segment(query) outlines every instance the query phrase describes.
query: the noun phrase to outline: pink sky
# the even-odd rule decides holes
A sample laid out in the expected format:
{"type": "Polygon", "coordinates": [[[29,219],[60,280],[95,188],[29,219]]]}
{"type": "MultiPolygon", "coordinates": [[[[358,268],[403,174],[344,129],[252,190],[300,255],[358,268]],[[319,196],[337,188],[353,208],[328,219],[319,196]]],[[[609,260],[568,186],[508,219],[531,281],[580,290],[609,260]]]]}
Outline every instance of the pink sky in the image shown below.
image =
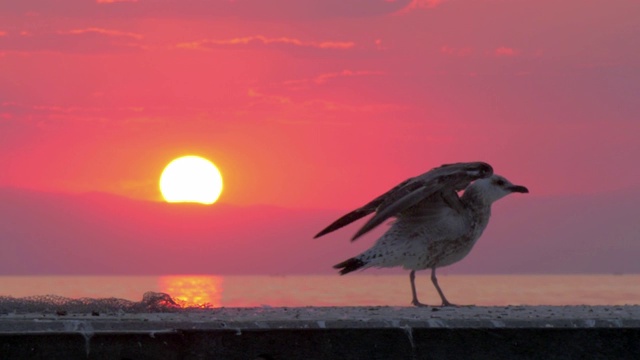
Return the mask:
{"type": "MultiPolygon", "coordinates": [[[[636,0],[518,0],[235,0],[24,0],[0,2],[0,187],[62,193],[104,192],[140,200],[160,200],[157,184],[162,169],[172,158],[189,153],[206,156],[219,166],[226,184],[219,203],[234,206],[266,205],[299,209],[350,210],[407,178],[444,163],[481,160],[492,164],[496,172],[531,189],[530,197],[589,196],[636,189],[640,181],[640,100],[640,50],[640,3],[636,0]]],[[[516,209],[527,206],[527,198],[509,199],[516,209]]]]}
{"type": "Polygon", "coordinates": [[[481,159],[492,163],[498,172],[529,186],[534,194],[597,193],[636,186],[640,179],[640,167],[632,166],[639,154],[640,115],[640,55],[634,41],[640,34],[640,4],[636,1],[412,1],[312,1],[288,0],[264,1],[60,1],[30,0],[0,4],[0,164],[0,185],[76,192],[97,190],[146,199],[158,199],[156,184],[161,168],[175,156],[193,152],[210,157],[223,171],[227,188],[220,201],[233,204],[272,204],[295,207],[348,208],[403,179],[445,162],[481,159]]]}

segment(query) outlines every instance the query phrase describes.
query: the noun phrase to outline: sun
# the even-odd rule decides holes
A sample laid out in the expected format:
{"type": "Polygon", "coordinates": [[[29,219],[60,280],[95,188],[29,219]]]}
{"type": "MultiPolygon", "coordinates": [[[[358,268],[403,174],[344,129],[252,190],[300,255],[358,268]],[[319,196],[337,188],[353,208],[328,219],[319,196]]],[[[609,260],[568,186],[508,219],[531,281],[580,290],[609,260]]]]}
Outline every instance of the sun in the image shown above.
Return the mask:
{"type": "Polygon", "coordinates": [[[219,197],[223,188],[223,182],[221,174],[217,167],[210,161],[202,157],[190,155],[180,157],[173,160],[164,168],[159,181],[160,190],[164,199],[169,203],[184,202],[188,202],[206,204],[213,204],[219,197]]]}

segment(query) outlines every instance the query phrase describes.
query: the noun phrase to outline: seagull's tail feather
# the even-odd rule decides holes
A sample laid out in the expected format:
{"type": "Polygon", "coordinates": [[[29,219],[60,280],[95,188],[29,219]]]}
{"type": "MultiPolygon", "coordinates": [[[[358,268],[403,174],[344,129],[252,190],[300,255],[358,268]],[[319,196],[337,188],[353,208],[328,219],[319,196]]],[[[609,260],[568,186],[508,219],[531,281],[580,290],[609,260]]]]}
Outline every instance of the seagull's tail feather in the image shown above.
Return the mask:
{"type": "Polygon", "coordinates": [[[367,264],[366,263],[359,259],[354,257],[355,258],[351,258],[333,266],[333,268],[341,270],[339,272],[341,276],[359,269],[365,266],[367,264]]]}

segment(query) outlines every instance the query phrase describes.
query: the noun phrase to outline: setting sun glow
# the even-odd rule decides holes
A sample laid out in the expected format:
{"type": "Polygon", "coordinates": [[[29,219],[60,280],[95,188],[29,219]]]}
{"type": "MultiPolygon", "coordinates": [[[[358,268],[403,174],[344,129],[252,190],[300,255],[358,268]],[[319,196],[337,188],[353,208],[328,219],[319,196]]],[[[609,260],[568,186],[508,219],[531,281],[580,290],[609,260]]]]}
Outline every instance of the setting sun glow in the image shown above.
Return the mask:
{"type": "Polygon", "coordinates": [[[215,165],[207,159],[197,156],[184,156],[174,160],[167,165],[161,175],[159,184],[161,193],[166,201],[171,203],[178,202],[191,202],[205,204],[212,204],[218,199],[222,191],[223,183],[221,174],[215,165]]]}
{"type": "Polygon", "coordinates": [[[222,295],[222,277],[216,276],[203,276],[197,275],[193,276],[185,275],[180,275],[176,276],[163,276],[159,279],[161,291],[167,293],[176,300],[183,306],[194,307],[220,307],[222,295]]]}

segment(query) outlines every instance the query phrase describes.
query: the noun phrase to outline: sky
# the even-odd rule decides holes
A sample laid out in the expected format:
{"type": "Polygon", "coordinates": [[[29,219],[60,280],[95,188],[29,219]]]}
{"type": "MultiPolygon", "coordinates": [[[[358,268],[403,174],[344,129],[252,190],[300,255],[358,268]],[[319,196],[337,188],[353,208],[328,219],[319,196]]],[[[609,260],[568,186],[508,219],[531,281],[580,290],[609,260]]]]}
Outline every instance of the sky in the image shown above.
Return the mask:
{"type": "MultiPolygon", "coordinates": [[[[224,190],[216,206],[251,208],[262,206],[286,209],[333,211],[322,222],[360,205],[405,179],[447,162],[485,161],[493,165],[495,172],[529,188],[530,195],[502,200],[519,212],[532,199],[599,198],[612,193],[638,198],[640,141],[640,53],[636,44],[640,34],[640,2],[636,0],[270,0],[25,0],[0,2],[0,188],[69,196],[99,192],[137,201],[162,201],[157,182],[164,166],[179,155],[204,155],[218,166],[224,178],[224,190]]],[[[584,202],[571,200],[568,213],[583,211],[584,202]]],[[[611,208],[625,218],[627,208],[611,208]]]]}

